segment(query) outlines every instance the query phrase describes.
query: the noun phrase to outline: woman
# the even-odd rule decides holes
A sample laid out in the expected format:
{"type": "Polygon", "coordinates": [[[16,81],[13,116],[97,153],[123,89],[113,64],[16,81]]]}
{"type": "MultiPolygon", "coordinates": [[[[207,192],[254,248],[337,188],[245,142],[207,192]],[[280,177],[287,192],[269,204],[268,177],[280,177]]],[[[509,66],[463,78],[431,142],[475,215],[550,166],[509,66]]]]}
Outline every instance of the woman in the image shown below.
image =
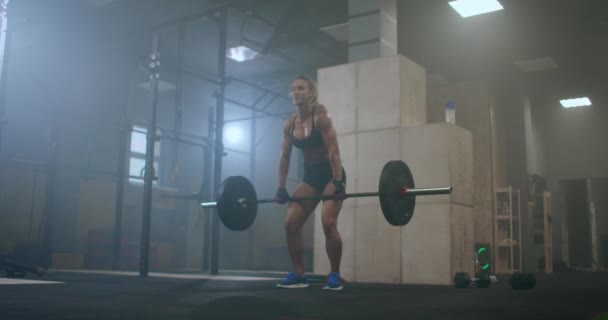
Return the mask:
{"type": "Polygon", "coordinates": [[[289,201],[290,197],[285,187],[286,180],[288,173],[292,146],[300,149],[303,155],[305,166],[305,173],[301,183],[291,196],[296,197],[319,196],[323,194],[334,194],[334,199],[322,201],[322,220],[323,228],[326,239],[326,249],[331,267],[324,290],[342,290],[342,284],[339,271],[342,250],[342,243],[340,235],[337,229],[337,220],[344,199],[346,176],[341,162],[336,133],[327,109],[322,105],[318,103],[318,92],[316,84],[306,76],[298,76],[292,83],[291,94],[292,100],[297,110],[284,124],[279,170],[279,185],[275,201],[279,203],[289,203],[285,226],[288,249],[294,270],[288,274],[285,280],[276,286],[284,288],[303,288],[308,286],[303,267],[301,228],[321,200],[289,201]]]}

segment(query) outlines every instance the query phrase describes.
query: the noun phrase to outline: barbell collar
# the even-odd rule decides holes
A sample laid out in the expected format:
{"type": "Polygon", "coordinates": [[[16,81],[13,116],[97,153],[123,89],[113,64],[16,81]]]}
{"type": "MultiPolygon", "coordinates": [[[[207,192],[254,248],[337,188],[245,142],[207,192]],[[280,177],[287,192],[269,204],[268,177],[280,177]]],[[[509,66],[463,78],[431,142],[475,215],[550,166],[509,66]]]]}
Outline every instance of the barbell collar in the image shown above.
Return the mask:
{"type": "Polygon", "coordinates": [[[203,202],[199,204],[202,206],[200,207],[207,208],[212,208],[217,206],[217,202],[203,202]]]}
{"type": "Polygon", "coordinates": [[[451,185],[446,187],[424,188],[416,188],[408,189],[404,187],[401,191],[401,195],[406,196],[413,196],[432,195],[452,194],[452,189],[451,185]]]}

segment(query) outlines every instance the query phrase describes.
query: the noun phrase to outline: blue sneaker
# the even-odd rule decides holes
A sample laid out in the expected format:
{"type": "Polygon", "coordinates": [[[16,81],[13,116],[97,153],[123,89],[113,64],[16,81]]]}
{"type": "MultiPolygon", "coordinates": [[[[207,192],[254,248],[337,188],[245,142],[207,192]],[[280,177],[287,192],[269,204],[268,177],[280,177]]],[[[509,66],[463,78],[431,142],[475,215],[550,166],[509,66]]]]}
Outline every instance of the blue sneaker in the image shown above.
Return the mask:
{"type": "Polygon", "coordinates": [[[331,290],[338,291],[343,289],[342,282],[342,280],[339,273],[337,272],[333,272],[328,275],[327,280],[327,284],[321,289],[326,290],[331,290]]]}
{"type": "Polygon", "coordinates": [[[308,283],[306,278],[298,275],[294,272],[290,272],[287,276],[282,282],[277,284],[277,287],[286,288],[304,288],[308,287],[308,283]]]}

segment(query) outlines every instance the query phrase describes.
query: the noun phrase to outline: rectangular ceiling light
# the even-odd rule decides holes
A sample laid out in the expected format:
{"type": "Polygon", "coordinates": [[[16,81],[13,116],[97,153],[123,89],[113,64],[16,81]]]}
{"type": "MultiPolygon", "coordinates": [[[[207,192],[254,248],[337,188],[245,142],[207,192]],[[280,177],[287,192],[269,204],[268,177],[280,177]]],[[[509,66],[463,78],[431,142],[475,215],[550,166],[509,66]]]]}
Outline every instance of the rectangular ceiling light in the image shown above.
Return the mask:
{"type": "Polygon", "coordinates": [[[502,5],[496,0],[458,0],[449,2],[450,6],[460,14],[464,18],[496,11],[503,9],[502,5]]]}
{"type": "Polygon", "coordinates": [[[568,99],[560,100],[561,105],[565,108],[573,108],[578,107],[591,106],[592,104],[589,98],[587,97],[582,97],[580,98],[568,99]]]}
{"type": "Polygon", "coordinates": [[[226,50],[226,56],[229,58],[238,62],[241,62],[251,60],[255,58],[258,54],[257,52],[245,46],[240,46],[236,47],[230,48],[226,50]]]}

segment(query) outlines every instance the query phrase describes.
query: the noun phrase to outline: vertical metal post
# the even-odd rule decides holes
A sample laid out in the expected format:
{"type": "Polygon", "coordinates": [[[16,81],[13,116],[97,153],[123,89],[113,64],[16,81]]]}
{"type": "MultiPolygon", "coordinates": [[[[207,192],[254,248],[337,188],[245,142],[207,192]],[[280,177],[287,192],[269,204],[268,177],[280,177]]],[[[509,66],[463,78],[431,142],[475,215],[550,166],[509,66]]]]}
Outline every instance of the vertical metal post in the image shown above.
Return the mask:
{"type": "Polygon", "coordinates": [[[8,32],[8,23],[7,16],[8,14],[9,0],[0,0],[0,151],[2,150],[3,128],[6,123],[5,117],[6,103],[6,97],[7,73],[9,56],[10,38],[10,32],[8,32]]]}
{"type": "MultiPolygon", "coordinates": [[[[251,125],[250,142],[250,177],[252,184],[256,185],[255,181],[256,177],[255,173],[256,161],[257,139],[257,124],[256,113],[254,110],[252,113],[251,125]]],[[[249,269],[253,269],[253,246],[255,234],[254,232],[254,228],[248,228],[248,258],[247,260],[249,269]]]]}
{"type": "Polygon", "coordinates": [[[44,232],[43,243],[47,246],[50,256],[47,257],[48,261],[47,265],[50,265],[54,245],[53,244],[54,234],[55,200],[55,185],[57,157],[57,144],[55,138],[51,134],[49,159],[47,163],[46,192],[46,199],[44,223],[44,232]]]}
{"type": "MultiPolygon", "coordinates": [[[[510,257],[510,261],[509,272],[512,273],[514,272],[514,262],[513,258],[514,254],[514,247],[512,243],[513,243],[514,238],[513,231],[514,233],[513,224],[513,195],[514,189],[510,186],[508,187],[509,193],[509,235],[510,243],[509,247],[510,257]]],[[[521,270],[518,271],[521,272],[521,270]]]]}
{"type": "MultiPolygon", "coordinates": [[[[140,246],[140,260],[139,273],[140,277],[147,277],[149,268],[149,252],[151,220],[152,188],[153,180],[155,179],[154,164],[156,133],[156,126],[158,95],[158,78],[159,76],[157,68],[153,68],[150,80],[152,92],[152,118],[147,130],[146,161],[145,162],[144,188],[141,235],[140,246]]],[[[159,35],[154,35],[153,40],[152,52],[151,56],[153,61],[158,60],[159,39],[159,35]]]]}
{"type": "MultiPolygon", "coordinates": [[[[207,146],[204,151],[204,166],[203,181],[200,192],[201,197],[199,200],[204,201],[211,198],[213,194],[212,172],[213,164],[213,150],[214,144],[213,140],[214,132],[214,112],[212,108],[209,112],[208,119],[207,146]]],[[[204,225],[203,236],[202,271],[209,271],[210,265],[210,258],[209,254],[211,234],[211,217],[214,213],[213,210],[207,208],[203,208],[204,212],[204,225]]]]}
{"type": "Polygon", "coordinates": [[[597,223],[597,213],[593,191],[593,186],[592,181],[589,177],[585,179],[586,185],[586,191],[587,199],[586,199],[589,212],[589,219],[590,221],[589,230],[591,246],[591,267],[593,271],[598,271],[600,267],[598,262],[599,260],[598,250],[599,244],[598,232],[597,223]]]}
{"type": "MultiPolygon", "coordinates": [[[[223,142],[224,114],[224,104],[226,80],[226,57],[227,35],[227,9],[225,8],[219,11],[219,25],[220,29],[219,48],[218,52],[219,58],[218,70],[220,83],[219,90],[217,97],[217,102],[215,128],[215,139],[214,182],[214,190],[218,190],[220,186],[222,178],[222,160],[224,151],[223,142]]],[[[214,208],[215,214],[212,215],[211,268],[211,275],[217,275],[219,267],[219,238],[220,224],[219,217],[217,213],[217,208],[214,208]]]]}
{"type": "MultiPolygon", "coordinates": [[[[182,72],[184,56],[184,43],[185,27],[183,23],[180,23],[178,31],[178,67],[176,71],[175,110],[174,128],[177,140],[180,140],[182,129],[183,107],[182,103],[183,83],[183,72],[182,72]]],[[[175,143],[175,148],[172,171],[172,179],[174,180],[177,178],[179,165],[179,143],[175,143]]]]}
{"type": "MultiPolygon", "coordinates": [[[[122,231],[123,208],[124,200],[124,190],[127,174],[126,176],[127,149],[129,145],[130,135],[132,132],[126,123],[124,123],[121,130],[122,135],[119,135],[119,144],[120,146],[118,163],[116,177],[116,182],[117,186],[116,191],[115,215],[113,245],[113,251],[112,266],[113,270],[119,270],[120,268],[121,245],[122,231]]],[[[129,107],[125,105],[125,111],[129,107]]],[[[126,118],[126,112],[125,113],[125,120],[126,118]]]]}

